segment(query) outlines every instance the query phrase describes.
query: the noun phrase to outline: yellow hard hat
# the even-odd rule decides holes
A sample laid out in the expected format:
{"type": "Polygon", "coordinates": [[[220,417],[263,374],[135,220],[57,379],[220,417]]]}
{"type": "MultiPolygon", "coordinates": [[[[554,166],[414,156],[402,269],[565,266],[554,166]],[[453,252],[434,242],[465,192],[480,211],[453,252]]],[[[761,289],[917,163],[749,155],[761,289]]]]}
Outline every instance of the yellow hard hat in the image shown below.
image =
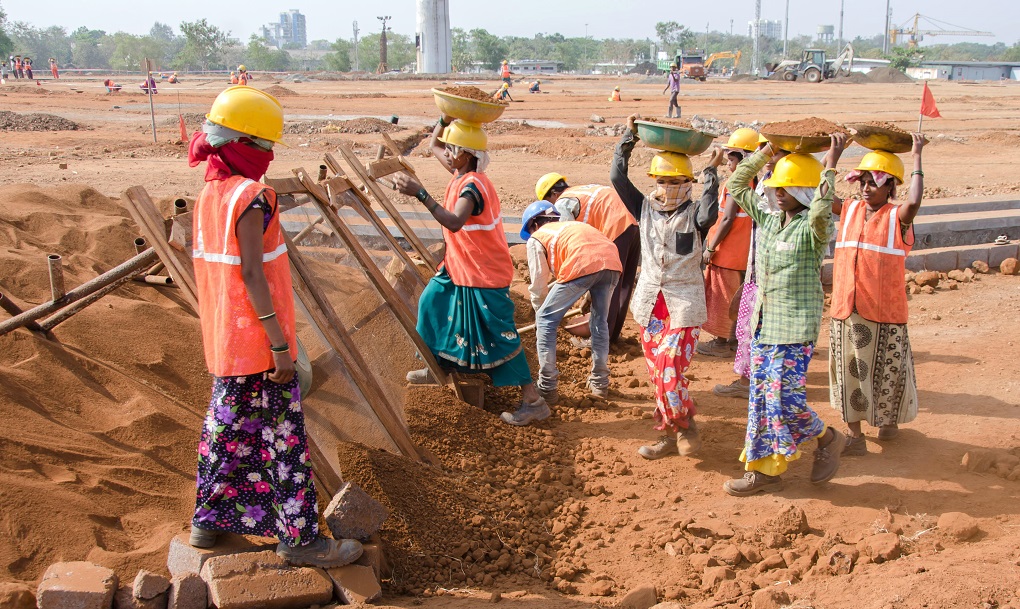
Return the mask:
{"type": "Polygon", "coordinates": [[[727,143],[724,147],[728,149],[736,149],[748,151],[755,151],[759,143],[759,133],[750,128],[739,128],[733,132],[729,138],[727,143]]]}
{"type": "Polygon", "coordinates": [[[764,186],[774,188],[797,187],[817,187],[824,167],[820,162],[810,155],[801,153],[792,153],[779,160],[772,175],[764,182],[764,186]]]}
{"type": "Polygon", "coordinates": [[[543,175],[537,182],[535,188],[535,192],[537,200],[544,200],[550,189],[560,181],[566,182],[567,178],[561,174],[553,172],[543,175]]]}
{"type": "Polygon", "coordinates": [[[446,127],[440,140],[445,143],[456,146],[469,148],[474,150],[483,151],[487,150],[487,137],[485,133],[479,125],[461,120],[456,118],[450,125],[446,127]]]}
{"type": "Polygon", "coordinates": [[[694,178],[692,165],[689,157],[684,154],[666,151],[662,151],[655,155],[652,160],[648,173],[649,176],[660,177],[673,177],[684,176],[690,179],[694,178]]]}
{"type": "Polygon", "coordinates": [[[238,70],[241,71],[246,71],[246,69],[245,65],[241,64],[238,66],[238,70]]]}
{"type": "Polygon", "coordinates": [[[509,84],[507,83],[503,83],[502,88],[505,89],[509,88],[509,84]]]}
{"type": "Polygon", "coordinates": [[[763,135],[759,133],[758,136],[758,144],[763,144],[768,142],[769,140],[763,135]]]}
{"type": "Polygon", "coordinates": [[[618,87],[617,85],[614,89],[614,90],[619,91],[620,89],[619,85],[618,87]]]}
{"type": "Polygon", "coordinates": [[[877,149],[866,154],[861,160],[859,165],[855,170],[862,171],[881,171],[889,174],[893,176],[897,179],[898,183],[902,184],[904,179],[904,166],[900,158],[895,154],[877,149]]]}
{"type": "Polygon", "coordinates": [[[504,60],[503,59],[502,64],[508,64],[508,60],[504,60]]]}
{"type": "Polygon", "coordinates": [[[281,104],[275,97],[259,89],[242,86],[232,86],[219,93],[206,117],[211,122],[248,135],[280,143],[283,135],[284,117],[281,104]]]}

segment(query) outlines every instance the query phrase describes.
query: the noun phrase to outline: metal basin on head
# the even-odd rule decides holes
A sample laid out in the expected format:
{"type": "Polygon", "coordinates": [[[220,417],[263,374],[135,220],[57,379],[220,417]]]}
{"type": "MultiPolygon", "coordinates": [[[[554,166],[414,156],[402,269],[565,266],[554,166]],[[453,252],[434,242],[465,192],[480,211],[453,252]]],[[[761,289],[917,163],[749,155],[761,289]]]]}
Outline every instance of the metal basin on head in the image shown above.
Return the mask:
{"type": "Polygon", "coordinates": [[[700,154],[709,148],[714,140],[714,136],[694,129],[647,121],[636,120],[637,136],[647,145],[652,148],[689,155],[696,155],[700,154]]]}
{"type": "Polygon", "coordinates": [[[911,134],[874,125],[864,124],[851,124],[847,126],[851,133],[854,141],[866,148],[873,150],[880,150],[898,154],[906,153],[912,150],[913,143],[911,134]]]}
{"type": "Polygon", "coordinates": [[[490,123],[498,119],[506,109],[505,105],[492,102],[485,102],[451,94],[435,88],[431,90],[434,95],[435,104],[442,113],[457,119],[476,124],[490,123]]]}

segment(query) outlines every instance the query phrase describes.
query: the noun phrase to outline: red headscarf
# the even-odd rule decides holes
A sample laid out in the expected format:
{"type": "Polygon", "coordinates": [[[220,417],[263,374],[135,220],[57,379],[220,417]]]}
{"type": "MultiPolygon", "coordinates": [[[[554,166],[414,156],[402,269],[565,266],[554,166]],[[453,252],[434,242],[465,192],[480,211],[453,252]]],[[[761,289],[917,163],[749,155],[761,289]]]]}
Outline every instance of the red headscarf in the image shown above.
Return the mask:
{"type": "Polygon", "coordinates": [[[195,132],[190,140],[188,155],[189,166],[195,167],[203,161],[207,162],[205,181],[222,180],[228,178],[236,173],[252,180],[261,180],[274,157],[273,151],[269,151],[237,141],[229,142],[217,148],[208,143],[205,132],[195,132]]]}

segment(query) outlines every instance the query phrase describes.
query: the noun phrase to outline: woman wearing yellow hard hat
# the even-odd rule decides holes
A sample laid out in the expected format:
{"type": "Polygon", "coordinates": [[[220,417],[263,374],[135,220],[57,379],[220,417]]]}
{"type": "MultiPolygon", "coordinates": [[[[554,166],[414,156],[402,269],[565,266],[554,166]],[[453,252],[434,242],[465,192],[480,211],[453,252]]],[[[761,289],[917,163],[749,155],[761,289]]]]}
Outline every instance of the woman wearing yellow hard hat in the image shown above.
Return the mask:
{"type": "Polygon", "coordinates": [[[284,123],[282,106],[271,95],[250,87],[232,86],[221,92],[212,105],[202,130],[194,134],[189,145],[189,166],[205,163],[205,184],[193,209],[194,270],[206,363],[213,378],[212,396],[199,444],[196,506],[189,543],[202,548],[214,546],[221,532],[278,537],[277,553],[293,564],[327,568],[352,563],[363,551],[358,541],[326,539],[318,534],[318,512],[301,399],[301,388],[295,370],[297,344],[290,269],[275,192],[260,181],[274,157],[272,148],[281,141],[284,123]]]}
{"type": "MultiPolygon", "coordinates": [[[[733,355],[736,341],[735,332],[735,320],[730,314],[731,304],[736,294],[741,288],[746,270],[751,236],[752,222],[749,216],[739,208],[729,195],[728,189],[724,187],[720,194],[719,221],[713,225],[707,236],[703,258],[705,265],[707,319],[701,329],[716,337],[711,341],[698,341],[697,353],[715,357],[728,357],[733,355]]],[[[733,132],[725,146],[728,171],[732,173],[740,161],[758,148],[758,132],[749,128],[740,128],[733,132]]],[[[752,187],[757,186],[757,180],[752,178],[752,187]]]]}
{"type": "Polygon", "coordinates": [[[654,444],[640,447],[639,454],[646,459],[658,459],[672,454],[691,455],[700,448],[701,442],[693,417],[695,412],[685,373],[691,362],[700,326],[705,320],[705,284],[701,269],[701,255],[705,235],[718,216],[718,167],[723,161],[723,150],[716,148],[701,175],[702,193],[698,202],[692,200],[694,177],[691,161],[687,155],[663,151],[654,156],[647,173],[656,183],[655,189],[645,196],[628,178],[629,160],[637,139],[635,120],[641,118],[633,114],[628,120],[629,130],[624,133],[616,147],[610,177],[618,195],[639,223],[641,246],[641,270],[629,308],[642,330],[640,336],[656,398],[655,429],[668,432],[654,444]]]}
{"type": "Polygon", "coordinates": [[[608,101],[614,102],[618,102],[622,101],[620,87],[616,86],[612,92],[610,98],[609,96],[608,101]]]}
{"type": "Polygon", "coordinates": [[[734,201],[760,226],[756,248],[758,294],[752,316],[751,389],[744,449],[740,457],[747,471],[744,477],[726,481],[724,490],[735,497],[780,490],[788,463],[801,457],[800,446],[812,439],[818,439],[810,480],[817,485],[834,477],[847,436],[825,424],[808,405],[806,397],[806,374],[820,327],[824,297],[821,281],[821,265],[833,231],[832,208],[834,193],[835,167],[847,142],[844,133],[833,134],[824,165],[808,154],[791,154],[779,160],[772,175],[764,183],[767,195],[781,210],[776,216],[760,210],[750,182],[772,156],[771,144],[764,147],[739,165],[727,184],[734,201]]]}
{"type": "Polygon", "coordinates": [[[925,141],[921,135],[913,134],[912,155],[913,167],[908,198],[900,205],[892,204],[898,185],[904,184],[905,172],[902,161],[893,153],[879,150],[869,152],[846,178],[849,182],[859,184],[859,196],[843,203],[834,259],[830,335],[830,402],[849,426],[849,440],[844,455],[864,455],[867,451],[861,425],[863,421],[879,429],[878,440],[890,440],[898,434],[898,424],[912,421],[918,413],[918,398],[912,353],[907,331],[908,310],[905,281],[905,262],[914,242],[913,221],[920,208],[923,190],[921,154],[925,141]]]}
{"type": "MultiPolygon", "coordinates": [[[[516,426],[547,418],[552,413],[535,386],[514,322],[514,305],[509,295],[509,287],[515,274],[503,226],[500,201],[495,187],[485,172],[489,162],[486,134],[479,125],[442,115],[433,131],[430,144],[434,156],[452,176],[441,203],[436,201],[417,180],[405,173],[394,175],[394,186],[403,194],[416,197],[441,225],[446,246],[445,257],[440,270],[430,281],[419,298],[417,331],[438,360],[450,370],[490,375],[495,386],[521,386],[523,400],[517,411],[503,413],[503,420],[516,426]]],[[[413,384],[435,383],[427,368],[407,373],[407,380],[413,384]]]]}
{"type": "Polygon", "coordinates": [[[513,101],[509,91],[510,85],[507,83],[503,83],[500,88],[495,91],[492,96],[493,101],[499,101],[506,100],[513,101]]]}

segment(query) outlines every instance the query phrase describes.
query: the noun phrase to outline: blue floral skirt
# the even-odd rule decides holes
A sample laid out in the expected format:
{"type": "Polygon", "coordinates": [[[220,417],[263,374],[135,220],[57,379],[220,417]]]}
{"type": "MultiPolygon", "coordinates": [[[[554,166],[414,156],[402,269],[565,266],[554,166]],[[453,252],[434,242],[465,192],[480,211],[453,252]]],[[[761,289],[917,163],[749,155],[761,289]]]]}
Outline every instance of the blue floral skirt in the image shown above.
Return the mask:
{"type": "Polygon", "coordinates": [[[761,344],[756,331],[751,344],[751,359],[750,390],[745,446],[740,458],[748,471],[759,471],[768,475],[779,475],[785,471],[789,462],[800,458],[799,445],[824,433],[826,425],[807,404],[806,391],[806,374],[814,349],[814,343],[773,345],[761,344]]]}
{"type": "Polygon", "coordinates": [[[278,384],[268,380],[268,372],[253,375],[233,377],[214,377],[212,396],[198,448],[197,499],[193,525],[206,529],[278,538],[289,546],[305,545],[315,540],[318,534],[318,511],[297,376],[290,383],[278,384]]]}

